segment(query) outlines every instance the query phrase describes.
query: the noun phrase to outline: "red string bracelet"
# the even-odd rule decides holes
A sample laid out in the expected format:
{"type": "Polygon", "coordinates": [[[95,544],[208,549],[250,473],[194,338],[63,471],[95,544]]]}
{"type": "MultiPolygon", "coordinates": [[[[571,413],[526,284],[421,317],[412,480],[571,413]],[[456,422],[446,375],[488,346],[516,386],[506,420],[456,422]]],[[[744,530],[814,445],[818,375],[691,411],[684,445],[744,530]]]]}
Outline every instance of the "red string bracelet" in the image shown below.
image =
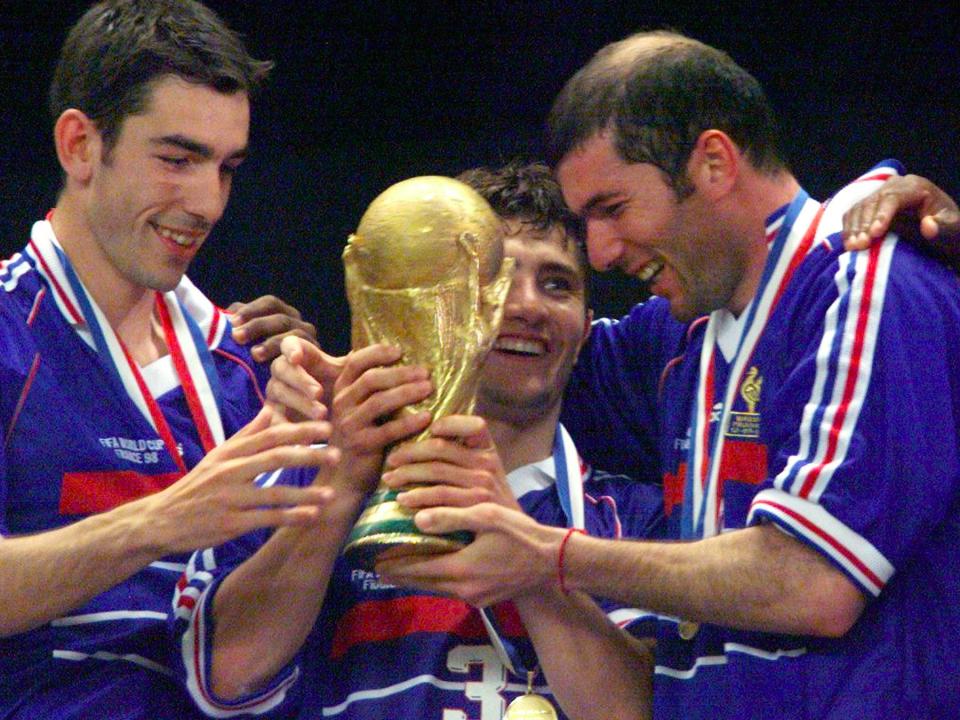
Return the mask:
{"type": "Polygon", "coordinates": [[[558,582],[560,590],[567,595],[571,591],[565,586],[564,564],[564,557],[567,544],[571,536],[575,533],[586,534],[585,530],[577,528],[569,528],[561,541],[559,546],[557,570],[558,582]]]}

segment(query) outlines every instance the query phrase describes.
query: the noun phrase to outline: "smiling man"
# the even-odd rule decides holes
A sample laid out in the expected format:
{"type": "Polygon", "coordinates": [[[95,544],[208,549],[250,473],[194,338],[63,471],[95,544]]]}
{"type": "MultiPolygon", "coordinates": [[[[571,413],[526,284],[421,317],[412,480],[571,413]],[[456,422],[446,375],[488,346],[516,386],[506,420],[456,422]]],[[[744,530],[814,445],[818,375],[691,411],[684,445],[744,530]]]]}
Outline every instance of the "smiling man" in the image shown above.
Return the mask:
{"type": "MultiPolygon", "coordinates": [[[[391,365],[400,352],[375,346],[352,353],[336,385],[333,444],[340,444],[344,456],[337,469],[322,472],[315,482],[329,484],[338,493],[319,528],[279,530],[268,539],[261,533],[194,556],[179,601],[178,621],[187,685],[201,708],[216,718],[300,706],[299,717],[380,720],[384,718],[502,718],[507,705],[530,690],[549,706],[557,703],[576,718],[639,717],[644,710],[644,686],[634,679],[649,675],[648,654],[587,597],[551,589],[514,600],[516,604],[484,613],[457,599],[387,584],[377,573],[351,568],[336,556],[368,493],[376,483],[383,447],[425,427],[430,417],[416,416],[378,423],[385,415],[430,393],[425,371],[391,365]],[[597,701],[591,691],[601,684],[611,688],[610,701],[597,701]],[[590,647],[592,663],[582,663],[582,648],[590,647]]],[[[473,170],[459,177],[483,195],[506,222],[505,253],[517,261],[499,336],[482,370],[476,416],[452,416],[435,423],[430,441],[394,451],[384,481],[395,487],[418,482],[439,483],[402,493],[401,502],[413,507],[452,503],[463,507],[486,501],[529,513],[544,523],[606,537],[645,536],[658,527],[660,502],[657,487],[593,470],[580,461],[576,448],[558,421],[563,391],[590,327],[585,256],[578,244],[580,225],[565,208],[558,187],[546,166],[513,164],[497,170],[473,170]]],[[[616,621],[629,622],[637,613],[611,603],[603,607],[616,621]]],[[[313,482],[315,473],[291,472],[267,482],[313,482]]]]}
{"type": "Polygon", "coordinates": [[[0,716],[7,718],[187,718],[194,712],[171,676],[167,622],[170,595],[189,551],[264,526],[310,521],[317,517],[318,492],[293,488],[259,491],[249,482],[259,471],[282,464],[318,465],[329,453],[303,445],[324,436],[327,427],[314,423],[295,431],[269,427],[267,413],[261,414],[263,371],[254,367],[248,351],[232,340],[228,320],[183,275],[225,209],[233,174],[247,150],[251,94],[270,67],[250,57],[239,40],[211,11],[190,0],[112,0],[93,6],[72,29],[64,45],[51,90],[55,145],[64,180],[55,208],[33,227],[26,249],[0,266],[0,565],[0,716]]]}
{"type": "Polygon", "coordinates": [[[600,321],[582,352],[565,401],[564,422],[589,458],[640,456],[657,443],[670,542],[618,542],[564,533],[504,507],[432,508],[419,512],[416,524],[428,532],[474,531],[479,539],[452,558],[422,560],[390,576],[394,580],[447,590],[481,605],[561,585],[654,610],[653,718],[869,719],[959,716],[960,566],[954,561],[960,538],[960,290],[955,276],[892,235],[861,252],[846,252],[841,243],[843,213],[899,170],[897,163],[882,163],[822,204],[805,194],[778,152],[773,115],[757,81],[717,49],[671,32],[642,33],[604,48],[566,84],[551,112],[549,139],[567,205],[585,220],[590,261],[599,271],[616,267],[648,281],[656,296],[619,322],[600,321]]]}

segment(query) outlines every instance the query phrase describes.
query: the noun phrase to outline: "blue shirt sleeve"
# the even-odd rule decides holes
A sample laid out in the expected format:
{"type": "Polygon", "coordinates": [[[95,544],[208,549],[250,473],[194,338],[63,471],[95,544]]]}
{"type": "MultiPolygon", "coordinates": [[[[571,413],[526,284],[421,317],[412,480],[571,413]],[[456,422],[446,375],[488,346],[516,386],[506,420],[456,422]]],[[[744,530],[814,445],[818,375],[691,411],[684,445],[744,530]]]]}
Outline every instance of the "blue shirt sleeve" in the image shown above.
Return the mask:
{"type": "Polygon", "coordinates": [[[587,343],[582,351],[565,394],[561,420],[568,429],[583,457],[598,468],[650,481],[659,481],[660,477],[657,449],[658,426],[657,406],[660,377],[670,360],[682,352],[687,328],[671,318],[667,302],[654,298],[637,306],[621,320],[600,319],[594,323],[587,343]]]}

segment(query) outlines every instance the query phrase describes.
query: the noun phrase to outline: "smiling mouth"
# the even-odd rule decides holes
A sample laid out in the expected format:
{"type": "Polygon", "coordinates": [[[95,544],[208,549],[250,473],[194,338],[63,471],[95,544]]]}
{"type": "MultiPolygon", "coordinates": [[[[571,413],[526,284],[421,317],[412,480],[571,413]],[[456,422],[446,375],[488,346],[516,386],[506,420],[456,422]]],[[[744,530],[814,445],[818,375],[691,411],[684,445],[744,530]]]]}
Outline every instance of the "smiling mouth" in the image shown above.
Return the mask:
{"type": "Polygon", "coordinates": [[[150,225],[161,238],[168,240],[183,248],[190,248],[194,246],[203,235],[196,232],[187,232],[179,231],[150,222],[150,225]]]}
{"type": "Polygon", "coordinates": [[[656,260],[652,260],[641,267],[635,276],[642,282],[648,284],[652,282],[653,280],[665,266],[663,262],[656,260]]]}
{"type": "Polygon", "coordinates": [[[540,340],[535,340],[512,337],[499,337],[494,344],[494,349],[498,351],[520,356],[529,357],[538,357],[546,354],[546,344],[540,340]]]}

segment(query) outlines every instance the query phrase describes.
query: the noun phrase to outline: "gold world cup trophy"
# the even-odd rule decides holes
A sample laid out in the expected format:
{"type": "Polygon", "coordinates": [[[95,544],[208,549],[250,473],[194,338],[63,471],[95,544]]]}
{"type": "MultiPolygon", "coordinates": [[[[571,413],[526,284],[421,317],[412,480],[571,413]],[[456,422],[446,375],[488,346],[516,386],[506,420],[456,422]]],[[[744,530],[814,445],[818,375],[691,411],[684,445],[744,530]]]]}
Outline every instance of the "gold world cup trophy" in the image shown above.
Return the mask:
{"type": "MultiPolygon", "coordinates": [[[[430,411],[434,420],[450,414],[472,413],[481,367],[496,337],[513,271],[513,259],[503,257],[502,222],[485,200],[468,185],[446,177],[430,176],[407,179],[388,188],[371,203],[343,252],[346,287],[352,318],[352,346],[356,349],[379,341],[402,347],[402,362],[429,368],[435,390],[428,399],[399,412],[430,411]]],[[[370,497],[346,543],[344,553],[353,564],[371,570],[376,558],[448,552],[461,548],[473,538],[466,532],[440,536],[420,533],[413,521],[413,512],[396,503],[398,492],[380,484],[370,497]]],[[[414,443],[429,436],[426,430],[412,439],[414,443]]]]}

